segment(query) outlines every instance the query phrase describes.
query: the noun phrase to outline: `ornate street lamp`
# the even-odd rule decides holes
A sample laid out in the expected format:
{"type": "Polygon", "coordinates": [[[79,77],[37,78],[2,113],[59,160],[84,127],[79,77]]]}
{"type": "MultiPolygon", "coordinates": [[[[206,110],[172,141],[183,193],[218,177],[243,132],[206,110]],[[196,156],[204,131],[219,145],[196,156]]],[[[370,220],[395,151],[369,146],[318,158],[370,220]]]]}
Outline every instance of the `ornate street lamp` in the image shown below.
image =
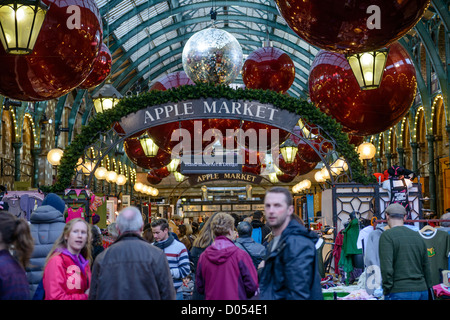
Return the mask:
{"type": "Polygon", "coordinates": [[[38,36],[42,26],[49,7],[40,0],[6,0],[0,1],[0,39],[4,48],[6,53],[11,54],[23,55],[30,54],[33,50],[38,36]]]}
{"type": "Polygon", "coordinates": [[[289,164],[294,162],[298,149],[297,145],[290,139],[287,139],[286,141],[282,143],[280,147],[280,151],[282,155],[285,162],[289,164]]]}
{"type": "Polygon", "coordinates": [[[153,157],[157,155],[159,148],[159,146],[150,138],[148,134],[144,133],[143,135],[139,137],[139,140],[142,148],[144,152],[147,157],[153,157]]]}
{"type": "Polygon", "coordinates": [[[116,90],[112,84],[107,82],[92,96],[92,98],[96,112],[101,113],[116,106],[123,96],[121,93],[116,90]]]}
{"type": "Polygon", "coordinates": [[[384,48],[375,51],[352,54],[347,55],[346,57],[355,76],[359,85],[362,90],[374,89],[378,88],[381,82],[382,77],[386,63],[389,50],[390,49],[384,48]]]}

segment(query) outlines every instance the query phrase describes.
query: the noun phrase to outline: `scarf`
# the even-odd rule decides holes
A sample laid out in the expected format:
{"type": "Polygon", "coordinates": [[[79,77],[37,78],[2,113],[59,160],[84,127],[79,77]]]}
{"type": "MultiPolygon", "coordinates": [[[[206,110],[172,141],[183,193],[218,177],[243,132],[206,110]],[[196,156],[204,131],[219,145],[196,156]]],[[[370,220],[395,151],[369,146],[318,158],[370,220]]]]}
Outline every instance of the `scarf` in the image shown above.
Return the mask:
{"type": "Polygon", "coordinates": [[[71,253],[67,248],[63,248],[65,249],[60,249],[58,250],[60,253],[65,255],[71,258],[72,261],[80,268],[82,273],[85,275],[85,269],[89,262],[89,261],[84,258],[81,254],[76,255],[71,253]]]}
{"type": "Polygon", "coordinates": [[[171,245],[175,239],[174,239],[173,235],[169,234],[169,236],[167,240],[159,242],[155,242],[154,245],[159,248],[163,250],[171,245]]]}

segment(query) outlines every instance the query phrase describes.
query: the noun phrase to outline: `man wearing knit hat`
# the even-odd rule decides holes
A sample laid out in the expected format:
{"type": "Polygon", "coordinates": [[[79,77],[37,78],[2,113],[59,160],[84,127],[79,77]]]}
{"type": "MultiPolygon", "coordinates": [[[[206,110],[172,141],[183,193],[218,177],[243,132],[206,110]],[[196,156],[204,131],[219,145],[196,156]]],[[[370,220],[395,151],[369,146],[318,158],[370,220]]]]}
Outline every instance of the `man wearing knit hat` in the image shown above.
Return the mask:
{"type": "Polygon", "coordinates": [[[44,199],[41,205],[30,215],[31,233],[35,243],[34,250],[30,260],[30,266],[27,270],[27,278],[30,285],[30,293],[32,298],[38,285],[42,278],[43,268],[45,264],[46,257],[58,237],[62,234],[65,224],[64,214],[66,206],[64,200],[58,195],[50,192],[44,199]]]}
{"type": "Polygon", "coordinates": [[[388,206],[385,211],[387,222],[390,228],[382,233],[379,242],[379,247],[380,265],[382,280],[382,286],[386,300],[427,300],[430,286],[430,273],[427,252],[427,248],[422,238],[417,232],[412,230],[404,225],[406,210],[401,204],[395,203],[388,206]]]}

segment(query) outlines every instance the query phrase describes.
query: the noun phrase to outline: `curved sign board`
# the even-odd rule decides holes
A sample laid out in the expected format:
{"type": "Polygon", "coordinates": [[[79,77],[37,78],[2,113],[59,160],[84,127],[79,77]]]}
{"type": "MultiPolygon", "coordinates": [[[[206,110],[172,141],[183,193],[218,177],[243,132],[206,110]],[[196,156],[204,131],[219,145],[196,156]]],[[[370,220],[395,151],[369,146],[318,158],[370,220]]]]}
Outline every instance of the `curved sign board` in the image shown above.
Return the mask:
{"type": "Polygon", "coordinates": [[[263,123],[271,125],[287,131],[291,131],[297,123],[301,116],[286,110],[280,109],[271,104],[266,104],[255,101],[249,101],[207,98],[206,99],[188,100],[175,103],[167,103],[148,107],[126,116],[121,119],[120,125],[127,136],[141,131],[151,127],[177,121],[218,118],[235,119],[263,123]]]}

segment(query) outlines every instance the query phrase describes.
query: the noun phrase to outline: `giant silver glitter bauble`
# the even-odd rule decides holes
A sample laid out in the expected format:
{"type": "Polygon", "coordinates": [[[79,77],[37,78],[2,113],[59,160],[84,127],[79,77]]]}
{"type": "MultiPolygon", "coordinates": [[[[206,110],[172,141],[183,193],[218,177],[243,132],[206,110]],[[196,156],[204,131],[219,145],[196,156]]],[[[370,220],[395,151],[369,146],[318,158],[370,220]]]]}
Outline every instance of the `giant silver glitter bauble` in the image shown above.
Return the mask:
{"type": "Polygon", "coordinates": [[[236,38],[229,33],[223,30],[214,28],[209,28],[198,32],[191,37],[187,42],[183,50],[182,57],[182,62],[184,70],[190,79],[195,82],[196,81],[212,83],[229,84],[238,76],[243,64],[243,56],[242,49],[236,38]]]}

